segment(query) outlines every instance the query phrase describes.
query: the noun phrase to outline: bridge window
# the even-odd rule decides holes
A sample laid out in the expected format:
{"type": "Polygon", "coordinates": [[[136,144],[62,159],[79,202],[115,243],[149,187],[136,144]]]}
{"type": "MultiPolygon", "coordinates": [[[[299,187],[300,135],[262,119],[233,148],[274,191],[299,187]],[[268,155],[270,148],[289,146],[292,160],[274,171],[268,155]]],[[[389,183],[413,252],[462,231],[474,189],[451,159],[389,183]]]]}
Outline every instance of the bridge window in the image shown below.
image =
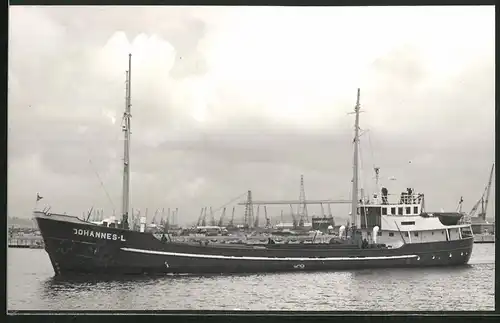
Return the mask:
{"type": "Polygon", "coordinates": [[[401,222],[401,225],[415,225],[415,222],[413,221],[405,221],[401,222]]]}
{"type": "Polygon", "coordinates": [[[411,214],[411,207],[406,207],[406,214],[411,214]]]}
{"type": "Polygon", "coordinates": [[[377,232],[377,236],[382,236],[382,232],[377,232]]]}
{"type": "Polygon", "coordinates": [[[413,211],[414,214],[418,214],[418,207],[416,206],[414,206],[413,211]]]}
{"type": "Polygon", "coordinates": [[[409,237],[409,236],[408,232],[405,232],[405,237],[409,237]]]}
{"type": "Polygon", "coordinates": [[[393,237],[394,235],[394,233],[390,232],[389,233],[389,237],[393,237]]]}
{"type": "Polygon", "coordinates": [[[387,208],[386,207],[382,207],[382,215],[387,215],[387,208]]]}
{"type": "Polygon", "coordinates": [[[398,215],[403,215],[403,207],[398,207],[398,215]]]}
{"type": "Polygon", "coordinates": [[[395,207],[391,207],[391,215],[396,215],[396,208],[395,207]]]}
{"type": "Polygon", "coordinates": [[[418,232],[414,232],[414,236],[416,237],[420,236],[418,234],[418,232]]]}

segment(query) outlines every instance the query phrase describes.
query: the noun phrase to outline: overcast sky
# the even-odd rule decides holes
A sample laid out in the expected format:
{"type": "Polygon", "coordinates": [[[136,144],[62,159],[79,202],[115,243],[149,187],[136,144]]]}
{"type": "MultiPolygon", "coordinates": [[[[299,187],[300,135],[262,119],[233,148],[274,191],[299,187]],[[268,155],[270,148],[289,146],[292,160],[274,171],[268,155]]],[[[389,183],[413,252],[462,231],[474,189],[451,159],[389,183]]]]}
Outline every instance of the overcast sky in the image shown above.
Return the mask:
{"type": "MultiPolygon", "coordinates": [[[[10,7],[9,61],[8,206],[10,216],[31,217],[37,191],[44,197],[39,206],[51,205],[53,211],[80,215],[91,207],[120,211],[123,138],[121,120],[125,104],[125,73],[129,51],[133,54],[132,74],[131,207],[152,212],[158,208],[179,208],[179,222],[195,221],[202,206],[217,208],[251,188],[255,200],[298,199],[300,174],[305,176],[306,195],[308,199],[349,198],[352,174],[353,115],[357,87],[361,88],[361,128],[368,131],[361,139],[362,176],[365,190],[374,191],[373,165],[381,167],[380,183],[396,194],[410,186],[425,194],[428,210],[454,210],[461,194],[469,211],[486,186],[494,154],[494,7],[259,7],[27,7],[10,7]]],[[[348,216],[348,205],[334,207],[335,216],[348,216]]],[[[488,214],[494,209],[494,187],[488,214]]],[[[279,214],[280,207],[272,207],[270,213],[279,214]]],[[[243,218],[243,206],[236,215],[243,218]]],[[[310,213],[320,211],[311,206],[310,213]]]]}

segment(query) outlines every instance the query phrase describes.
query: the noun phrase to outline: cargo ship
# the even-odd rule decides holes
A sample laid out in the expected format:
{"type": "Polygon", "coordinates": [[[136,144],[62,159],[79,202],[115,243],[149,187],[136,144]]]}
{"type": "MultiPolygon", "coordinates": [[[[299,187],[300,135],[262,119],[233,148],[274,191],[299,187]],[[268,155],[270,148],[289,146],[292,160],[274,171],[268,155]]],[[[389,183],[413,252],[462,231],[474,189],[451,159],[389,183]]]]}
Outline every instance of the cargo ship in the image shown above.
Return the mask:
{"type": "Polygon", "coordinates": [[[232,244],[192,244],[172,241],[166,233],[159,236],[145,231],[145,221],[141,221],[140,230],[132,230],[129,225],[130,141],[131,99],[131,55],[129,54],[128,70],[126,74],[126,105],[123,121],[124,142],[122,215],[120,220],[113,219],[97,224],[68,215],[35,210],[34,215],[44,241],[44,247],[49,257],[56,276],[88,274],[132,275],[178,273],[238,273],[358,269],[367,268],[450,266],[465,265],[469,260],[473,247],[473,239],[470,224],[459,224],[462,213],[429,213],[424,210],[424,194],[416,194],[409,190],[397,196],[396,201],[389,201],[389,194],[384,188],[374,201],[360,201],[358,194],[358,168],[360,93],[359,88],[355,107],[354,146],[351,211],[350,225],[341,227],[341,234],[327,243],[291,244],[276,244],[271,237],[266,245],[232,244]]]}

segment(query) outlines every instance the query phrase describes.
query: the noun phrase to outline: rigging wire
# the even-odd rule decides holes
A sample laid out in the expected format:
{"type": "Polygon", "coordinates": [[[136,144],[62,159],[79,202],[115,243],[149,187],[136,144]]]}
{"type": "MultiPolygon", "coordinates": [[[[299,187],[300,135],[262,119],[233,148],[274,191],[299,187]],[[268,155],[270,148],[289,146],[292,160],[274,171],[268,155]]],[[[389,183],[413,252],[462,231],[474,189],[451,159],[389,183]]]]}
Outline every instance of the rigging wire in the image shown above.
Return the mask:
{"type": "Polygon", "coordinates": [[[106,194],[108,200],[113,208],[114,210],[115,208],[115,206],[107,190],[106,189],[102,180],[94,166],[91,159],[89,159],[89,163],[91,166],[91,167],[95,173],[101,185],[101,186],[106,194]]]}
{"type": "Polygon", "coordinates": [[[213,211],[212,212],[212,213],[216,213],[217,212],[228,205],[239,199],[244,196],[248,194],[247,190],[246,192],[242,193],[244,194],[239,195],[223,205],[217,208],[213,211]]]}
{"type": "Polygon", "coordinates": [[[376,167],[375,162],[374,152],[372,144],[370,132],[368,134],[368,138],[370,150],[373,163],[374,168],[376,167]]]}
{"type": "MultiPolygon", "coordinates": [[[[89,157],[89,162],[90,166],[94,172],[99,181],[99,182],[107,197],[107,198],[111,205],[113,209],[113,213],[116,208],[114,203],[105,187],[104,183],[91,159],[89,157]]],[[[120,132],[115,135],[117,136],[113,136],[113,142],[118,145],[120,141],[121,127],[120,128],[120,132]]],[[[90,149],[84,142],[84,145],[86,149],[89,156],[93,155],[92,154],[90,149]]],[[[123,125],[123,121],[124,117],[122,117],[122,127],[123,125]]]]}
{"type": "MultiPolygon", "coordinates": [[[[375,162],[374,151],[371,139],[371,135],[369,131],[368,136],[369,149],[371,154],[372,160],[373,165],[372,165],[374,170],[376,171],[377,167],[378,167],[376,163],[375,162]]],[[[375,191],[378,195],[379,191],[378,193],[380,187],[378,185],[377,180],[375,183],[375,191]]],[[[378,176],[376,173],[375,176],[378,176]]],[[[376,177],[375,178],[376,180],[376,177]]]]}
{"type": "MultiPolygon", "coordinates": [[[[365,201],[364,196],[361,196],[361,200],[362,202],[361,204],[363,208],[365,216],[364,217],[365,226],[368,227],[367,224],[367,215],[366,217],[367,211],[367,207],[365,201]]],[[[359,153],[359,157],[361,169],[360,173],[363,174],[363,160],[361,151],[362,151],[359,139],[358,141],[358,145],[359,149],[358,148],[359,153]]],[[[366,179],[363,175],[362,178],[362,187],[363,189],[366,185],[366,179]]]]}

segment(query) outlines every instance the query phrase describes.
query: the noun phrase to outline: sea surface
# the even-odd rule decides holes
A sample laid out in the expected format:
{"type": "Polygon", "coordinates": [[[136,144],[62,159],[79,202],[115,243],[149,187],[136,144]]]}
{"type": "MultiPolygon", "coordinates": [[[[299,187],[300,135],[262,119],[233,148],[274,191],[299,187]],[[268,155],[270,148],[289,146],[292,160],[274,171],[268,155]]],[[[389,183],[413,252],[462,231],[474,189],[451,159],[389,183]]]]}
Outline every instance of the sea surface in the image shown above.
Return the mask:
{"type": "Polygon", "coordinates": [[[69,281],[56,279],[47,254],[43,249],[22,249],[8,248],[7,289],[7,310],[14,310],[309,310],[313,311],[324,310],[382,311],[405,310],[411,311],[480,310],[494,310],[495,244],[475,244],[469,265],[455,268],[401,269],[385,269],[332,272],[230,275],[142,277],[123,280],[93,281],[89,280],[69,281]]]}

